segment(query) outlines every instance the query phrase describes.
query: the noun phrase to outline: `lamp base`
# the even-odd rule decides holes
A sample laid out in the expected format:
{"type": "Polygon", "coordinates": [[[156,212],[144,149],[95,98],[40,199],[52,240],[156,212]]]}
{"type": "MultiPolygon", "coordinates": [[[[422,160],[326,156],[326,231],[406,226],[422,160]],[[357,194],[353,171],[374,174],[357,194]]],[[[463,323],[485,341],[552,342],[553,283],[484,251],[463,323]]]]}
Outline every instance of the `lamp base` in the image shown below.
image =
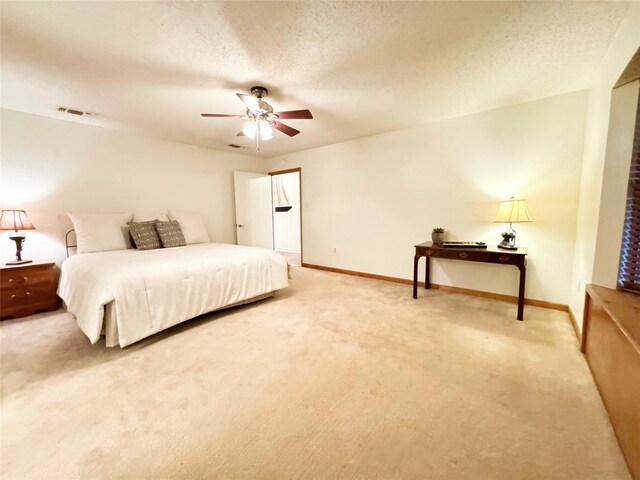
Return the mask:
{"type": "Polygon", "coordinates": [[[31,260],[23,260],[17,261],[18,260],[14,261],[6,262],[6,265],[19,265],[34,262],[31,260]]]}
{"type": "Polygon", "coordinates": [[[501,243],[497,247],[501,249],[513,250],[517,250],[516,241],[516,233],[512,226],[512,222],[509,225],[509,230],[501,234],[503,239],[501,243]]]}
{"type": "Polygon", "coordinates": [[[16,246],[16,260],[11,262],[7,262],[7,265],[17,265],[25,263],[29,263],[33,260],[23,260],[21,255],[22,249],[23,244],[26,238],[24,234],[15,233],[15,234],[8,235],[10,239],[15,242],[16,246]]]}

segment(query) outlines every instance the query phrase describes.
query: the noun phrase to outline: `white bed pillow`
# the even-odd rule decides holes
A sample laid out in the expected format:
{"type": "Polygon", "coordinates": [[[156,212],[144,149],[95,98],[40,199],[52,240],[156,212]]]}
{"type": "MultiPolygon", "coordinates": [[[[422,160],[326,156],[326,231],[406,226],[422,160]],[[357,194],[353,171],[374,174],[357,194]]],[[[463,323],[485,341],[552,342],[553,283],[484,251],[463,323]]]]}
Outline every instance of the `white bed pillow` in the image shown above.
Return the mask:
{"type": "Polygon", "coordinates": [[[109,214],[70,213],[69,216],[74,226],[77,242],[77,250],[78,254],[105,251],[120,250],[131,248],[129,233],[127,222],[131,221],[133,216],[131,213],[109,214]]]}
{"type": "Polygon", "coordinates": [[[133,212],[133,222],[142,222],[159,220],[160,221],[169,221],[169,218],[166,212],[165,213],[144,212],[133,212]]]}
{"type": "Polygon", "coordinates": [[[169,219],[178,221],[182,230],[187,245],[201,243],[206,243],[210,242],[209,236],[205,225],[201,215],[197,212],[193,212],[169,210],[169,219]]]}

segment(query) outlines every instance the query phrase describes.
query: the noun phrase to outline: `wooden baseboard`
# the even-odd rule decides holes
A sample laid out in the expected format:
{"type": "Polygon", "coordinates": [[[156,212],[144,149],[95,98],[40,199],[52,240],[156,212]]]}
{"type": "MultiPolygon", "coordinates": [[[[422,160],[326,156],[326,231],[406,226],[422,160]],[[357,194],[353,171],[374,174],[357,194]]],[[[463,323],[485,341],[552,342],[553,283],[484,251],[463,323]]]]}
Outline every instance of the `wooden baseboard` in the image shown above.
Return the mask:
{"type": "Polygon", "coordinates": [[[568,314],[577,339],[579,344],[581,344],[582,340],[580,331],[578,323],[574,313],[570,306],[568,306],[567,309],[568,314]]]}
{"type": "MultiPolygon", "coordinates": [[[[412,285],[413,281],[408,279],[348,270],[306,263],[302,262],[302,267],[304,267],[349,275],[398,283],[408,285],[412,285]]],[[[513,303],[517,303],[519,297],[515,296],[451,286],[431,283],[431,288],[450,292],[476,296],[513,303]]],[[[535,306],[568,312],[569,309],[567,305],[539,300],[525,298],[525,304],[535,306]]],[[[424,282],[420,281],[419,286],[424,288],[424,282]]]]}

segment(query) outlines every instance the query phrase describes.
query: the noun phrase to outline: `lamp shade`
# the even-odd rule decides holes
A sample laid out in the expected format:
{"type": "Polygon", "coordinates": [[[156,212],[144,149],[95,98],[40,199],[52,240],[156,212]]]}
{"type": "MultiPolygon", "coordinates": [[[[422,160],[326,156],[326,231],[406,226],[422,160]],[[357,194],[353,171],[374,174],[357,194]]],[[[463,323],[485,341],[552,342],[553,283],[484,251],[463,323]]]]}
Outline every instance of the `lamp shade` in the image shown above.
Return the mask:
{"type": "Polygon", "coordinates": [[[529,214],[525,200],[510,199],[510,200],[500,202],[499,209],[494,222],[505,223],[518,223],[533,222],[529,214]]]}
{"type": "Polygon", "coordinates": [[[35,228],[28,218],[24,210],[2,210],[0,217],[0,230],[13,230],[17,232],[19,230],[34,230],[35,228]]]}

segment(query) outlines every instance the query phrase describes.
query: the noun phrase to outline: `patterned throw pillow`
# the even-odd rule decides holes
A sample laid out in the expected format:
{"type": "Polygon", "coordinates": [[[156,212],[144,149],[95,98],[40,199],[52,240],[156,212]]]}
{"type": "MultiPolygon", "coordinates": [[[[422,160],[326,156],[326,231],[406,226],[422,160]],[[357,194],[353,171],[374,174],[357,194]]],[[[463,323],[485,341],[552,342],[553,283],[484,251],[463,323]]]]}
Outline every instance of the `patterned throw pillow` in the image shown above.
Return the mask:
{"type": "Polygon", "coordinates": [[[146,221],[144,222],[128,222],[130,233],[136,249],[143,250],[147,250],[160,248],[163,246],[157,231],[156,230],[155,221],[146,221]]]}
{"type": "Polygon", "coordinates": [[[185,238],[181,229],[180,224],[176,221],[160,221],[156,220],[155,225],[163,247],[167,248],[171,247],[186,246],[185,238]]]}

